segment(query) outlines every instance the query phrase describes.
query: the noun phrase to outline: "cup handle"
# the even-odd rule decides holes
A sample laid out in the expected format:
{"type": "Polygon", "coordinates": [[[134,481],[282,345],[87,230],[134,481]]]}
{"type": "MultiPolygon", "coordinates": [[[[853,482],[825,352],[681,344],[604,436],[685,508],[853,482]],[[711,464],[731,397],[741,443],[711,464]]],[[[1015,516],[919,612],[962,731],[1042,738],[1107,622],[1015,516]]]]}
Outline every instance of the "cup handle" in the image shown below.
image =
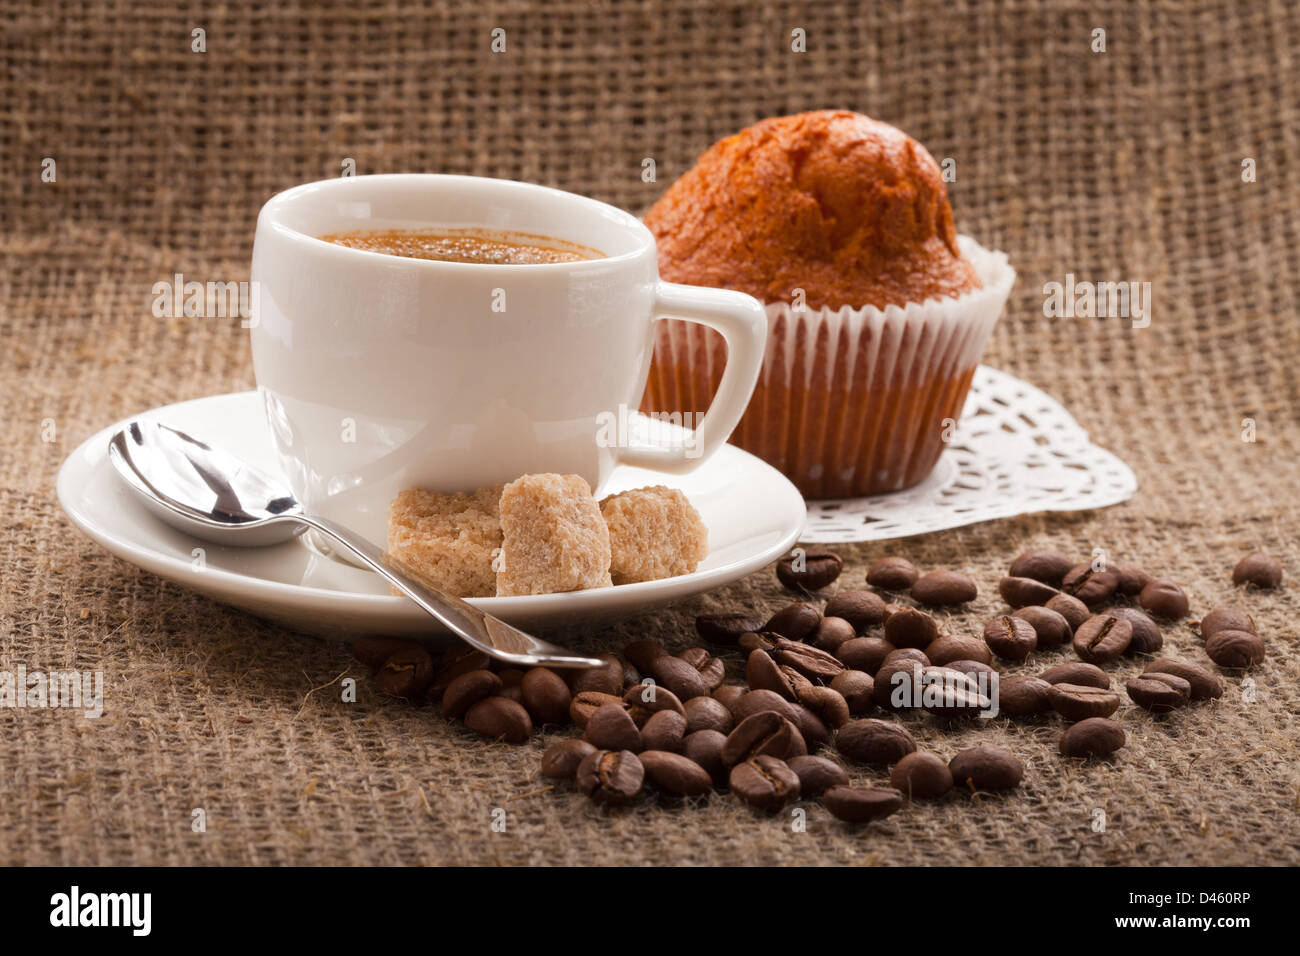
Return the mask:
{"type": "Polygon", "coordinates": [[[655,320],[670,318],[703,324],[721,333],[727,343],[727,361],[717,390],[709,409],[693,432],[693,440],[667,445],[638,445],[619,449],[618,459],[620,463],[674,473],[683,473],[694,469],[717,450],[730,436],[745,411],[762,368],[767,336],[767,317],[763,306],[753,297],[739,292],[659,281],[656,288],[653,316],[655,320]]]}

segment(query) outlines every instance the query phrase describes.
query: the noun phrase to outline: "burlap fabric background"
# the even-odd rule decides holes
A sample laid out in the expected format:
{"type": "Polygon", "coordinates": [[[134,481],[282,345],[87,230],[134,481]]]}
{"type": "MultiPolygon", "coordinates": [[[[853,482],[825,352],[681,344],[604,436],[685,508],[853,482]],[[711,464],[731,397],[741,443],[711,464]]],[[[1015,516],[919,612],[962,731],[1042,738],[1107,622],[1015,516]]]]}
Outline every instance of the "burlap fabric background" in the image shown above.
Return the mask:
{"type": "MultiPolygon", "coordinates": [[[[0,711],[0,863],[1050,863],[1119,864],[1300,862],[1298,742],[1300,662],[1294,583],[1299,575],[1300,317],[1300,196],[1291,167],[1300,150],[1300,11],[1290,2],[781,3],[397,2],[229,4],[164,13],[117,4],[2,4],[0,362],[0,667],[103,670],[108,712],[97,722],[66,712],[0,711]],[[486,743],[424,711],[375,697],[345,648],[289,633],[205,600],[112,558],[74,532],[54,500],[55,469],[83,437],[118,418],[163,403],[253,386],[247,345],[236,320],[154,318],[150,285],[177,272],[200,281],[245,279],[256,210],[276,190],[342,171],[449,171],[547,182],[642,211],[712,141],[762,117],[824,106],[850,107],[898,124],[958,165],[952,195],[960,229],[1009,252],[1021,278],[986,359],[1050,391],[1138,472],[1142,489],[1130,504],[1096,513],[1006,521],[885,545],[846,547],[845,584],[859,583],[868,560],[887,551],[977,575],[982,597],[953,627],[973,631],[999,607],[993,585],[1010,557],[1025,547],[1101,548],[1182,581],[1199,611],[1234,600],[1250,608],[1267,637],[1271,657],[1218,701],[1158,722],[1125,706],[1131,743],[1113,763],[1064,763],[1054,752],[1059,723],[1004,723],[946,735],[918,721],[917,736],[946,756],[977,738],[1007,745],[1028,762],[1025,786],[1012,797],[947,800],[853,831],[810,804],[807,832],[792,832],[790,816],[759,817],[725,796],[688,809],[650,805],[608,815],[537,777],[542,739],[522,748],[486,743]],[[1041,286],[1072,272],[1083,279],[1152,281],[1155,295],[1151,328],[1127,331],[1116,321],[1043,319],[1041,286]],[[1285,560],[1293,587],[1273,594],[1234,595],[1227,574],[1240,553],[1262,546],[1285,560]],[[340,703],[337,679],[361,678],[361,702],[340,703]],[[507,54],[490,53],[491,29],[507,29],[507,54]],[[789,52],[793,28],[807,30],[807,54],[789,52]],[[207,809],[207,833],[191,833],[191,809],[207,809]],[[1107,53],[1089,51],[1093,28],[1107,29],[1107,53]],[[641,160],[655,157],[659,182],[641,182],[641,160]],[[43,158],[57,160],[57,183],[40,181],[43,158]],[[1257,160],[1258,182],[1242,182],[1242,158],[1257,160]],[[191,52],[193,28],[206,29],[207,53],[191,52]],[[507,832],[491,831],[493,808],[506,809],[507,832]],[[1242,442],[1242,419],[1256,420],[1257,442],[1242,442]],[[42,441],[43,420],[56,423],[56,441],[42,441]]],[[[669,612],[559,639],[591,649],[646,635],[684,646],[696,612],[739,607],[774,609],[785,600],[769,571],[669,612]]],[[[1166,629],[1173,653],[1206,661],[1191,626],[1166,629]]]]}

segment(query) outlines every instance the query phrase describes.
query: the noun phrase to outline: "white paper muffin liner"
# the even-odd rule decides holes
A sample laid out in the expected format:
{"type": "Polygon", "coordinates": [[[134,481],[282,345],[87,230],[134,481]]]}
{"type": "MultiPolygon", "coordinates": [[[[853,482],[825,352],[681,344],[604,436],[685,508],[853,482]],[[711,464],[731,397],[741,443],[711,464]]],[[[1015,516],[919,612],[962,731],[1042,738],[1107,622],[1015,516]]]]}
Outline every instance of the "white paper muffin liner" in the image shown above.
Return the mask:
{"type": "MultiPolygon", "coordinates": [[[[787,303],[768,303],[769,333],[763,369],[746,412],[730,441],[777,467],[809,498],[854,497],[903,489],[921,481],[932,469],[944,446],[945,419],[958,420],[973,374],[1016,277],[1004,253],[986,250],[968,236],[959,236],[959,244],[984,286],[959,297],[936,298],[903,306],[849,308],[796,311],[787,303]]],[[[654,357],[642,409],[648,412],[701,412],[707,408],[725,365],[726,347],[719,333],[698,324],[669,319],[658,323],[654,357]]]]}

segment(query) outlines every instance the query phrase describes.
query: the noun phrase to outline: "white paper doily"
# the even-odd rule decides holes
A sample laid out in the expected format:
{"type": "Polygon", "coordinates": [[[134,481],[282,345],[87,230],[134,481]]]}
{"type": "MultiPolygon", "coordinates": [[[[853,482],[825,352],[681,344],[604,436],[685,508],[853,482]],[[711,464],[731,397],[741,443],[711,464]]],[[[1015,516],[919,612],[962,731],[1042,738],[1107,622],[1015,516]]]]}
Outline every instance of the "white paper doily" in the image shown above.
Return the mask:
{"type": "Polygon", "coordinates": [[[1084,510],[1120,503],[1135,494],[1138,480],[1130,468],[1113,454],[1091,443],[1086,432],[1058,402],[1033,386],[1006,373],[981,365],[977,370],[952,443],[944,451],[931,475],[919,484],[903,491],[862,498],[809,501],[808,522],[800,541],[812,543],[853,542],[891,539],[1032,512],[1084,510]]]}

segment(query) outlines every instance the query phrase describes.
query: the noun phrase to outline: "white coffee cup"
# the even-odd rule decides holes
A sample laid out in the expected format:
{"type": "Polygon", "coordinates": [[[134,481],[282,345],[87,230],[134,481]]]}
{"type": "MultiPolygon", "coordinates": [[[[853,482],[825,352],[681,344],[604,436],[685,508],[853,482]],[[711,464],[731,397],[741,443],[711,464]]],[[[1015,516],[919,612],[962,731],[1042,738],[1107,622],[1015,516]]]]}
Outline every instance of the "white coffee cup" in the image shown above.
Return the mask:
{"type": "Polygon", "coordinates": [[[673,284],[658,279],[654,238],[640,221],[622,210],[582,196],[520,182],[450,175],[394,174],[343,178],[302,185],[274,196],[260,211],[253,250],[251,332],[254,368],[283,470],[293,491],[309,511],[342,522],[377,542],[385,541],[387,505],[401,489],[466,490],[540,472],[580,474],[598,491],[618,462],[677,473],[693,469],[726,441],[745,409],[760,371],[766,336],[766,312],[756,300],[742,293],[673,284]],[[727,366],[711,408],[687,440],[629,447],[608,441],[608,418],[637,407],[648,376],[654,321],[662,316],[701,322],[727,338],[727,366]],[[363,251],[319,239],[346,230],[477,228],[536,234],[595,248],[605,257],[571,262],[507,265],[425,260],[363,251]]]}

